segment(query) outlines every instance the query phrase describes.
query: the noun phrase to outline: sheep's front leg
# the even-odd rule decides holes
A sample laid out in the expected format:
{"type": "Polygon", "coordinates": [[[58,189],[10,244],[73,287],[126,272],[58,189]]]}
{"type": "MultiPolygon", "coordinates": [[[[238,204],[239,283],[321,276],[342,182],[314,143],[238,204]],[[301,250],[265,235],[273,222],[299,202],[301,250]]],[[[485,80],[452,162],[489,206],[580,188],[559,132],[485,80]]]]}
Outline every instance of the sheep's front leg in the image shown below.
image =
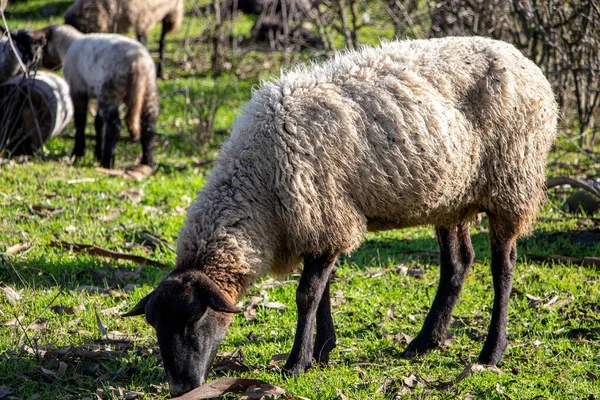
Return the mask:
{"type": "Polygon", "coordinates": [[[87,117],[89,97],[84,93],[73,93],[72,91],[71,96],[74,107],[74,120],[76,132],[75,135],[75,144],[72,156],[76,160],[84,157],[85,153],[85,130],[87,117]]]}
{"type": "Polygon", "coordinates": [[[142,115],[142,128],[141,137],[142,153],[141,164],[147,165],[153,168],[154,164],[154,142],[156,134],[156,116],[155,110],[145,110],[142,115]]]}
{"type": "Polygon", "coordinates": [[[297,328],[293,347],[284,368],[289,373],[295,374],[304,372],[312,366],[313,348],[313,327],[321,299],[326,289],[329,277],[334,267],[335,261],[337,254],[326,254],[317,256],[307,256],[304,260],[304,268],[297,291],[296,300],[298,311],[298,317],[297,328]]]}
{"type": "Polygon", "coordinates": [[[119,117],[118,109],[111,109],[113,108],[100,111],[105,125],[105,136],[104,145],[101,162],[102,167],[112,169],[114,165],[114,152],[119,139],[122,126],[119,117]]]}
{"type": "Polygon", "coordinates": [[[313,353],[313,358],[320,364],[327,364],[329,361],[329,354],[336,346],[336,339],[335,328],[331,312],[330,289],[330,282],[328,281],[320,301],[316,317],[316,326],[317,330],[313,353]]]}
{"type": "Polygon", "coordinates": [[[502,223],[490,216],[490,240],[492,256],[491,267],[493,279],[494,291],[494,299],[491,322],[489,328],[488,334],[483,348],[479,356],[478,362],[482,364],[496,365],[501,359],[508,344],[506,332],[509,299],[512,287],[513,271],[517,256],[515,240],[516,235],[511,233],[509,228],[503,226],[499,227],[502,223]]]}
{"type": "Polygon", "coordinates": [[[463,284],[474,259],[474,255],[468,226],[456,226],[449,228],[437,227],[436,232],[440,248],[440,278],[437,292],[419,335],[408,345],[402,356],[409,359],[419,355],[425,354],[430,350],[441,345],[448,335],[448,330],[453,310],[459,297],[463,284]]]}

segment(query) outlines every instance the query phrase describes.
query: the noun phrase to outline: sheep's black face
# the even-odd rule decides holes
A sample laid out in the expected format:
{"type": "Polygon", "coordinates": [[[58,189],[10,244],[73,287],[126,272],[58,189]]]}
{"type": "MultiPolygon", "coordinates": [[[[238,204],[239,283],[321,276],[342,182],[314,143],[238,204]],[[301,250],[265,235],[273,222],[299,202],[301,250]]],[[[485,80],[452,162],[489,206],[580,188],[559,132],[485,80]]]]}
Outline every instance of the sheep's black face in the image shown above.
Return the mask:
{"type": "Polygon", "coordinates": [[[39,60],[45,41],[44,37],[34,37],[30,35],[28,31],[21,30],[11,35],[14,41],[14,42],[20,53],[23,63],[29,67],[35,66],[39,60]]]}
{"type": "Polygon", "coordinates": [[[205,381],[220,344],[232,319],[231,314],[237,310],[210,279],[200,271],[191,270],[185,271],[176,271],[164,279],[154,291],[143,299],[125,316],[140,315],[144,314],[147,320],[156,330],[160,349],[172,396],[180,395],[193,389],[205,381]]]}

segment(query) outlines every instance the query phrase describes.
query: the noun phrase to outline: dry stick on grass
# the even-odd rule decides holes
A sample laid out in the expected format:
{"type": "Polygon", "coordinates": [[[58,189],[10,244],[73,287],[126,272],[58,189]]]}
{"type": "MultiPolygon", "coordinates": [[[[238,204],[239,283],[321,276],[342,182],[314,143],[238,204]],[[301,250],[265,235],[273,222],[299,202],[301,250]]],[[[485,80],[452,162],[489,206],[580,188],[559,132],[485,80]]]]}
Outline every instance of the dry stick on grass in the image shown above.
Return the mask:
{"type": "Polygon", "coordinates": [[[82,244],[78,244],[60,241],[52,241],[49,246],[60,248],[66,247],[76,252],[85,252],[89,254],[116,259],[122,259],[131,261],[146,265],[146,264],[154,266],[164,270],[170,269],[170,267],[165,264],[149,259],[145,257],[131,254],[117,252],[92,245],[82,244]]]}
{"type": "Polygon", "coordinates": [[[564,263],[571,263],[577,265],[589,266],[596,267],[596,269],[600,269],[600,257],[587,257],[581,258],[566,256],[556,255],[546,256],[542,255],[528,254],[527,257],[535,261],[548,261],[564,263]]]}
{"type": "Polygon", "coordinates": [[[569,186],[580,188],[589,192],[600,198],[600,190],[593,185],[583,180],[576,179],[564,176],[560,177],[550,178],[546,181],[547,188],[550,188],[561,185],[571,185],[569,186]]]}

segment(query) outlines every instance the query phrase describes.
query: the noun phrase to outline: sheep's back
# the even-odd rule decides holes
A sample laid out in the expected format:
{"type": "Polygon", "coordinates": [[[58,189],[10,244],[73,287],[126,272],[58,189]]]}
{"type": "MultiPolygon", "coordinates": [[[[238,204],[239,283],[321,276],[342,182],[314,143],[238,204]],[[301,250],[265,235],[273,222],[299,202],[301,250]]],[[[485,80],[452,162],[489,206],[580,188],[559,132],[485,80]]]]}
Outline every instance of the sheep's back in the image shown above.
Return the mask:
{"type": "Polygon", "coordinates": [[[97,97],[102,93],[109,95],[120,101],[124,99],[128,89],[128,84],[134,63],[145,65],[148,72],[152,78],[149,82],[154,82],[155,67],[152,59],[147,50],[138,42],[120,35],[108,34],[89,34],[73,42],[63,61],[64,67],[64,74],[70,86],[85,91],[92,97],[97,97]]]}
{"type": "Polygon", "coordinates": [[[556,105],[548,83],[536,66],[527,60],[510,45],[486,39],[449,38],[429,41],[396,42],[340,56],[322,65],[292,72],[258,90],[238,121],[222,156],[224,160],[238,159],[238,165],[253,165],[256,182],[264,182],[281,230],[295,251],[349,250],[358,245],[367,229],[394,228],[425,224],[450,225],[472,217],[479,210],[513,213],[517,216],[532,214],[541,203],[545,157],[555,136],[556,105]]]}

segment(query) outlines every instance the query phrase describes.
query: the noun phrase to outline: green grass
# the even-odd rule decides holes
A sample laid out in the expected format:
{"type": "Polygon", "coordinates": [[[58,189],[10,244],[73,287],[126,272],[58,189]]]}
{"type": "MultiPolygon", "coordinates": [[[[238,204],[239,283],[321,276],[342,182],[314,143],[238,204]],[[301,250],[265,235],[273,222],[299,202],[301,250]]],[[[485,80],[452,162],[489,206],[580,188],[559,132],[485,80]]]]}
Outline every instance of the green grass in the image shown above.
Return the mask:
{"type": "MultiPolygon", "coordinates": [[[[81,254],[49,245],[54,241],[86,243],[147,257],[172,266],[175,254],[166,247],[150,247],[139,243],[142,233],[148,230],[174,245],[187,207],[203,184],[210,167],[197,165],[197,160],[213,159],[222,139],[218,137],[203,147],[191,140],[202,104],[214,91],[222,101],[216,119],[216,129],[227,129],[259,80],[278,73],[278,55],[254,52],[244,55],[241,74],[228,73],[213,82],[206,60],[189,66],[207,45],[181,46],[183,38],[201,35],[207,23],[200,18],[188,16],[183,31],[169,39],[168,80],[160,81],[161,99],[156,174],[143,180],[108,176],[95,170],[97,164],[90,153],[77,167],[66,162],[74,143],[67,135],[47,143],[45,156],[22,162],[13,161],[0,163],[0,252],[18,243],[32,242],[29,250],[0,258],[0,287],[10,287],[20,292],[20,300],[13,303],[0,291],[0,399],[3,387],[12,389],[11,397],[26,399],[93,398],[96,391],[102,398],[123,398],[119,391],[140,393],[141,398],[168,398],[168,391],[153,330],[140,318],[120,318],[119,313],[126,312],[168,273],[157,268],[81,254]],[[50,206],[62,211],[50,217],[41,217],[28,210],[30,205],[50,206]],[[143,195],[137,204],[121,195],[128,189],[140,189],[143,195]],[[103,339],[95,313],[108,333],[121,332],[118,340],[103,339]],[[101,290],[101,294],[80,289],[85,286],[101,290]],[[23,327],[33,324],[27,331],[12,322],[16,317],[23,327]],[[67,306],[66,313],[52,306],[67,306]]],[[[297,378],[282,378],[278,364],[270,362],[272,355],[290,352],[296,322],[295,297],[297,275],[280,285],[269,289],[263,280],[249,292],[286,304],[287,310],[279,311],[259,306],[256,318],[250,321],[238,314],[219,352],[240,351],[248,370],[227,375],[260,378],[287,389],[290,394],[315,399],[340,399],[443,398],[533,399],[592,398],[600,393],[600,271],[590,267],[529,262],[527,254],[585,256],[600,255],[600,230],[592,220],[563,214],[559,208],[567,192],[555,190],[532,235],[519,241],[519,257],[515,272],[515,292],[510,301],[508,333],[510,344],[498,371],[488,370],[475,373],[445,391],[437,388],[439,383],[453,380],[469,362],[475,362],[484,340],[492,304],[492,292],[486,218],[471,228],[477,258],[454,315],[455,341],[419,360],[407,361],[398,357],[406,344],[401,334],[416,336],[435,293],[438,272],[437,245],[431,226],[369,235],[357,252],[341,258],[332,292],[338,300],[333,310],[339,340],[328,367],[316,368],[297,378]],[[424,270],[422,278],[403,275],[391,267],[403,265],[424,270]],[[413,374],[419,378],[414,385],[403,379],[413,374]],[[393,304],[396,308],[391,318],[386,315],[393,304]]],[[[570,140],[562,138],[551,155],[549,175],[598,176],[598,162],[578,152],[570,140]]],[[[60,20],[59,15],[69,2],[59,1],[53,17],[40,15],[39,8],[47,1],[25,1],[10,3],[8,20],[11,25],[37,27],[60,20]]],[[[117,163],[120,168],[133,165],[140,146],[124,142],[118,145],[117,163]]],[[[242,16],[235,23],[242,35],[249,31],[252,20],[242,16]]],[[[390,33],[370,29],[364,41],[374,42],[390,33]]],[[[154,49],[158,27],[149,41],[154,49]]]]}

